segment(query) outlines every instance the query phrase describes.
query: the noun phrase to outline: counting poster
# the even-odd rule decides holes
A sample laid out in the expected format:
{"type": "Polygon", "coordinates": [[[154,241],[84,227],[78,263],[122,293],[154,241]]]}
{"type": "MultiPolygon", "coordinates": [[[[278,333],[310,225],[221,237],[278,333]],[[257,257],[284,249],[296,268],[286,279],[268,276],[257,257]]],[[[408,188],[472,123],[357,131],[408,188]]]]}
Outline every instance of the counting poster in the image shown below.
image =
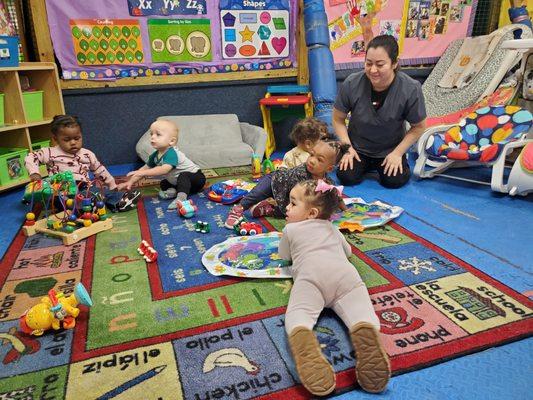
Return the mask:
{"type": "Polygon", "coordinates": [[[144,57],[141,39],[141,32],[138,21],[134,20],[87,19],[70,21],[70,31],[74,45],[74,49],[77,61],[79,65],[90,65],[121,64],[125,62],[132,64],[143,62],[144,57]]]}
{"type": "Polygon", "coordinates": [[[236,10],[220,9],[222,40],[222,47],[223,57],[227,59],[236,58],[269,58],[273,56],[279,56],[283,57],[289,55],[289,14],[288,10],[273,10],[269,9],[255,10],[236,10]]]}

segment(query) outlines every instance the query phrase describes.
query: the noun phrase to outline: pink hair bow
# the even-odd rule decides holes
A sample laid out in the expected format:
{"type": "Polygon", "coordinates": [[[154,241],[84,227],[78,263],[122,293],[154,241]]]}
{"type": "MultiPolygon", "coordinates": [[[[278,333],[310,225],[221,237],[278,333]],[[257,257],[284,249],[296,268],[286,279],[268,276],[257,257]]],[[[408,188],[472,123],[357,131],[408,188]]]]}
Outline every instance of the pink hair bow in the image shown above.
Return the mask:
{"type": "Polygon", "coordinates": [[[345,186],[337,186],[331,185],[327,183],[324,180],[320,179],[317,181],[317,185],[315,191],[325,193],[331,190],[337,190],[340,197],[342,194],[344,187],[345,186]]]}

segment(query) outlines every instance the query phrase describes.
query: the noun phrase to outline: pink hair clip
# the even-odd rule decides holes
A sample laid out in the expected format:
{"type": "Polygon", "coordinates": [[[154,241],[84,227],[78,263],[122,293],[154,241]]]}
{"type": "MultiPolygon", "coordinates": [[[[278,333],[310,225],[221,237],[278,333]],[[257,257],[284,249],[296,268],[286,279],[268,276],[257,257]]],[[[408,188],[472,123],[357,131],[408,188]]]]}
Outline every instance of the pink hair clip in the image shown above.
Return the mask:
{"type": "Polygon", "coordinates": [[[344,188],[344,186],[337,186],[331,185],[327,183],[324,180],[320,179],[317,181],[317,185],[315,189],[315,192],[320,192],[325,193],[331,190],[337,190],[339,195],[339,196],[343,194],[342,193],[344,188]]]}

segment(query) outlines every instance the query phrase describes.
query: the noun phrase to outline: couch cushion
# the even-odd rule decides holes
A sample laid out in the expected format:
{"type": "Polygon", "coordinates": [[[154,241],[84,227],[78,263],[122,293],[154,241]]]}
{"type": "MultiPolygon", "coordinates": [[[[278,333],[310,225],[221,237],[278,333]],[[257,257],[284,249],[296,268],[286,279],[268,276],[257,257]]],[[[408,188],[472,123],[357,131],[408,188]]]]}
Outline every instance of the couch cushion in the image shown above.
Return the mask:
{"type": "Polygon", "coordinates": [[[167,119],[175,122],[179,129],[179,135],[178,146],[183,147],[192,144],[202,144],[219,145],[238,144],[243,142],[239,123],[237,115],[233,114],[209,114],[207,115],[183,116],[162,116],[157,119],[167,119]]]}
{"type": "Polygon", "coordinates": [[[252,147],[245,143],[241,142],[242,143],[227,145],[200,145],[196,144],[183,146],[181,150],[201,168],[211,168],[237,166],[250,164],[253,152],[252,147]]]}

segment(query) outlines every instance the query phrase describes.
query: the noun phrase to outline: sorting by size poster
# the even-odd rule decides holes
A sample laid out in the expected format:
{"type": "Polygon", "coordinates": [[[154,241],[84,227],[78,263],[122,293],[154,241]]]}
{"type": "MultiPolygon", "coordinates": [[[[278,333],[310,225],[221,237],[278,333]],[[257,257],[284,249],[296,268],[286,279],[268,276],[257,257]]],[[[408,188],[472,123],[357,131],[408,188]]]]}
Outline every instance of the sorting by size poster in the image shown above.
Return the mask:
{"type": "Polygon", "coordinates": [[[287,57],[289,53],[289,5],[287,1],[263,1],[229,0],[220,2],[220,15],[222,50],[222,58],[229,59],[287,57]]]}
{"type": "Polygon", "coordinates": [[[76,59],[79,65],[135,64],[144,62],[144,57],[141,39],[141,32],[138,20],[108,19],[81,19],[79,20],[70,20],[70,30],[73,42],[76,59]]]}
{"type": "Polygon", "coordinates": [[[152,62],[156,63],[161,62],[194,61],[211,61],[211,43],[210,20],[206,19],[151,19],[147,21],[151,47],[152,62]]]}

